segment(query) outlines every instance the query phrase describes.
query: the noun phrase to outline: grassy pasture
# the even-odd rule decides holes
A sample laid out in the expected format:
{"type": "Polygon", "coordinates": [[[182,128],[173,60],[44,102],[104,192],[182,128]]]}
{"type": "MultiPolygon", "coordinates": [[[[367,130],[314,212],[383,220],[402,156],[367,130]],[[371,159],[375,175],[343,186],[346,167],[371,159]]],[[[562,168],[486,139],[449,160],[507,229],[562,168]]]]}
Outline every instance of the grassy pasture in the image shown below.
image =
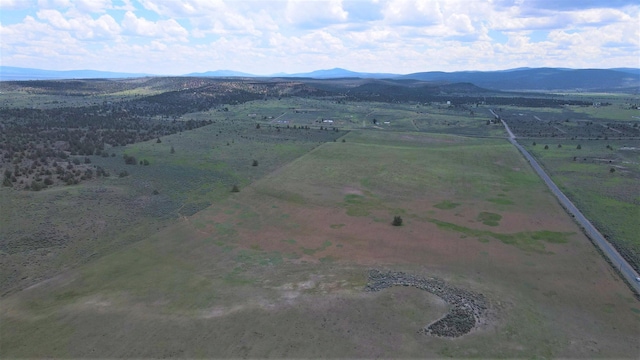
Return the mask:
{"type": "Polygon", "coordinates": [[[18,290],[65,269],[101,256],[122,246],[139,240],[166,226],[182,216],[191,215],[227,197],[234,183],[242,187],[302,155],[325,141],[330,141],[344,134],[315,130],[304,132],[294,130],[278,132],[274,129],[257,129],[252,121],[224,121],[228,114],[214,111],[206,114],[201,113],[191,114],[186,117],[213,119],[214,123],[204,128],[163,137],[161,144],[153,140],[124,147],[106,149],[113,157],[91,156],[92,164],[103,168],[112,175],[72,186],[53,188],[38,192],[31,192],[0,188],[0,209],[1,213],[0,236],[0,251],[4,257],[0,265],[0,293],[18,290]],[[122,154],[134,155],[138,161],[148,160],[151,165],[125,165],[122,154]],[[122,171],[129,172],[127,177],[118,177],[122,171]],[[258,161],[258,166],[252,166],[253,160],[258,161]]]}
{"type": "MultiPolygon", "coordinates": [[[[89,357],[162,357],[470,357],[493,358],[536,357],[632,357],[639,352],[636,340],[640,330],[640,306],[563,211],[515,149],[503,140],[400,132],[354,131],[344,137],[345,142],[328,142],[244,185],[240,192],[218,197],[192,193],[212,200],[212,205],[132,244],[29,289],[0,299],[0,351],[4,357],[89,357]],[[383,268],[442,278],[452,284],[485,294],[491,304],[490,317],[473,332],[455,340],[421,336],[415,331],[445,314],[448,305],[438,298],[411,288],[394,288],[377,293],[363,293],[367,269],[383,268]],[[401,228],[390,225],[395,214],[405,219],[401,228]],[[521,240],[527,247],[502,240],[521,240]]],[[[127,149],[156,163],[173,162],[164,158],[170,140],[154,146],[150,143],[127,149]],[[157,145],[164,147],[152,158],[157,145]]],[[[208,165],[185,160],[182,171],[208,165]]],[[[239,159],[233,173],[243,174],[244,161],[239,159]]],[[[179,134],[172,140],[179,156],[179,134]]],[[[193,138],[183,140],[185,144],[200,144],[193,138]]],[[[201,155],[207,160],[209,147],[201,155]]]]}
{"type": "Polygon", "coordinates": [[[637,270],[640,269],[640,241],[638,237],[640,213],[638,209],[640,204],[640,140],[593,140],[587,141],[547,139],[536,139],[537,145],[533,146],[531,141],[522,140],[521,143],[538,159],[561,189],[596,226],[617,248],[637,270]],[[544,145],[549,147],[546,151],[544,145]],[[579,144],[582,149],[577,149],[579,144]],[[559,143],[562,147],[558,148],[559,143]]]}
{"type": "Polygon", "coordinates": [[[382,131],[416,131],[434,133],[444,133],[475,136],[504,136],[504,128],[498,125],[486,125],[486,121],[492,118],[488,110],[481,108],[472,108],[473,115],[467,110],[452,108],[442,104],[392,104],[368,102],[343,102],[304,98],[283,98],[279,100],[248,102],[234,107],[234,112],[227,117],[239,121],[251,120],[259,123],[282,127],[290,126],[331,127],[337,127],[341,129],[374,129],[382,131]],[[322,119],[331,119],[334,123],[322,123],[322,119]],[[377,123],[373,123],[374,118],[377,123]]]}

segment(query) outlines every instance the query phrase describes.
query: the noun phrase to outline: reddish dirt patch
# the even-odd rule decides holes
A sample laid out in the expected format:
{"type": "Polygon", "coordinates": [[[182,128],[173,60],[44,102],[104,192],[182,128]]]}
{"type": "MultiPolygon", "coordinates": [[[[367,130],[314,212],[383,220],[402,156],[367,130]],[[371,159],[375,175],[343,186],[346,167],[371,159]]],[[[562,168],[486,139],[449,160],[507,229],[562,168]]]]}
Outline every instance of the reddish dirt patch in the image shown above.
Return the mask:
{"type": "MultiPolygon", "coordinates": [[[[517,212],[505,213],[498,227],[486,226],[476,220],[479,210],[475,204],[463,204],[454,209],[440,210],[433,207],[441,199],[432,200],[418,199],[401,205],[408,215],[403,215],[404,225],[398,228],[390,225],[393,218],[389,210],[372,211],[368,216],[348,216],[344,208],[300,205],[274,199],[265,199],[261,202],[249,194],[245,194],[251,201],[251,209],[259,215],[258,225],[253,230],[242,226],[235,227],[237,244],[247,248],[258,246],[264,251],[278,251],[289,254],[294,253],[300,257],[297,261],[309,261],[332,260],[370,266],[385,264],[426,264],[437,267],[463,266],[472,263],[487,263],[487,253],[493,261],[499,261],[505,266],[514,265],[526,259],[527,253],[511,245],[492,239],[487,243],[455,231],[440,229],[427,218],[433,218],[471,228],[504,233],[544,230],[567,232],[578,232],[577,227],[565,218],[558,207],[533,215],[517,212]]],[[[220,210],[209,222],[226,222],[234,219],[220,210]]],[[[346,194],[359,193],[359,189],[346,186],[342,191],[346,194]]],[[[215,229],[208,226],[206,230],[215,236],[215,229]]],[[[565,249],[562,244],[557,246],[559,250],[565,249]]]]}

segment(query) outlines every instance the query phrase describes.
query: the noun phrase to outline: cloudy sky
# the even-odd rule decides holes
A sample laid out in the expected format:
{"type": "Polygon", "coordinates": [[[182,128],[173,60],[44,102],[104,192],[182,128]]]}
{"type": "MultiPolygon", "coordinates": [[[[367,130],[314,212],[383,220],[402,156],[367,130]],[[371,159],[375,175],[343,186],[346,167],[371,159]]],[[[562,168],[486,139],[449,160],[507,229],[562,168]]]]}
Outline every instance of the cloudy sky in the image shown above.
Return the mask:
{"type": "Polygon", "coordinates": [[[262,75],[284,72],[291,73],[338,67],[364,72],[410,73],[423,71],[492,70],[522,67],[560,67],[585,68],[640,67],[640,6],[637,0],[291,0],[76,0],[0,0],[0,61],[2,65],[58,70],[82,69],[163,74],[181,74],[211,70],[228,69],[262,75]]]}

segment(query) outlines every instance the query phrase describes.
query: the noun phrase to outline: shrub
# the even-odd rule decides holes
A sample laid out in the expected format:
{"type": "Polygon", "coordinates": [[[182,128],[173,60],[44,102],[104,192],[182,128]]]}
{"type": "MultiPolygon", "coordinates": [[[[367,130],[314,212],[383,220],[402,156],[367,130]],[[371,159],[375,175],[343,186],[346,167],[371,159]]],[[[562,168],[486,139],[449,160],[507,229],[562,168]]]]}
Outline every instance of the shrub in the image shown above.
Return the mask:
{"type": "Polygon", "coordinates": [[[394,226],[401,226],[403,222],[403,219],[399,216],[394,216],[394,218],[392,224],[394,226]]]}
{"type": "Polygon", "coordinates": [[[137,162],[135,157],[125,154],[124,153],[123,157],[125,161],[125,164],[130,165],[136,165],[137,162]]]}
{"type": "Polygon", "coordinates": [[[257,160],[253,160],[252,165],[252,166],[256,167],[254,166],[258,166],[258,161],[257,160]]]}
{"type": "Polygon", "coordinates": [[[237,185],[233,185],[231,192],[232,192],[236,193],[240,191],[238,186],[237,185]]]}

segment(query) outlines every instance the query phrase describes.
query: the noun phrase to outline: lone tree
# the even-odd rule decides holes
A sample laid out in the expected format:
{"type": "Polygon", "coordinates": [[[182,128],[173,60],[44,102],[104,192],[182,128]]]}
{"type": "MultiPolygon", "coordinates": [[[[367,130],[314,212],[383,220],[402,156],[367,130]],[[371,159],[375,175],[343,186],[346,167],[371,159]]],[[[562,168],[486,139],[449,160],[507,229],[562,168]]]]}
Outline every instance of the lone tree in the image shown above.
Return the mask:
{"type": "Polygon", "coordinates": [[[401,216],[394,216],[394,218],[392,224],[394,226],[401,226],[403,222],[403,218],[402,220],[401,216]]]}

